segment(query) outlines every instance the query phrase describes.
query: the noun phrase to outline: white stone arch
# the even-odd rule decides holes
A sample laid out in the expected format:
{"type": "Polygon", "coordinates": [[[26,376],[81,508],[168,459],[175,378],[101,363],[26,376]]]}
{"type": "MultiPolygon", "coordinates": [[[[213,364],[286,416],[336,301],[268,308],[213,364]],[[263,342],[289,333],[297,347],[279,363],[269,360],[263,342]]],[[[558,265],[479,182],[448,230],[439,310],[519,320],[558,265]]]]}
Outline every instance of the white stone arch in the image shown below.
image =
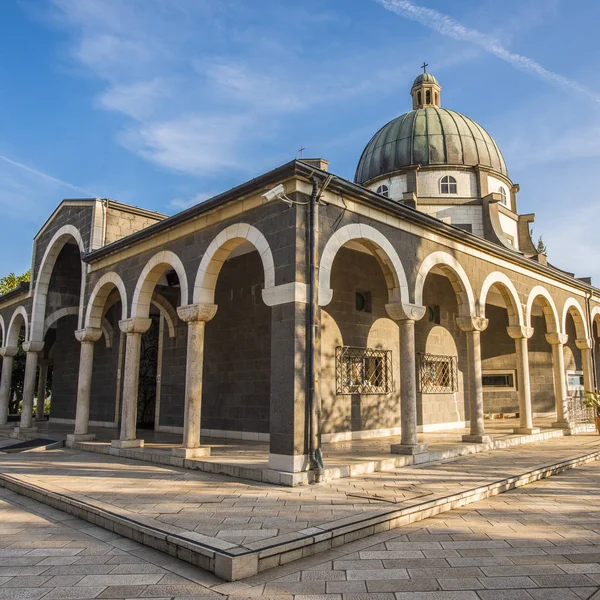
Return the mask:
{"type": "Polygon", "coordinates": [[[470,281],[465,271],[456,258],[444,251],[436,251],[426,257],[420,267],[416,278],[415,287],[415,304],[421,306],[423,302],[423,290],[427,276],[431,270],[435,267],[439,268],[449,280],[455,292],[457,299],[460,316],[476,316],[474,295],[470,281]]]}
{"type": "Polygon", "coordinates": [[[232,251],[242,243],[250,242],[259,254],[263,265],[264,275],[264,290],[275,287],[275,274],[274,261],[271,249],[264,235],[257,229],[249,224],[241,223],[228,226],[223,230],[212,240],[202,258],[195,280],[193,298],[193,303],[214,303],[214,297],[217,280],[222,266],[232,251]]]}
{"type": "Polygon", "coordinates": [[[43,331],[44,339],[50,327],[60,319],[67,316],[79,314],[79,307],[75,306],[70,307],[66,307],[59,309],[50,315],[45,318],[44,325],[44,333],[43,331]]]}
{"type": "Polygon", "coordinates": [[[600,335],[600,306],[596,306],[592,308],[591,313],[591,320],[592,326],[595,322],[596,323],[599,335],[600,335]]]}
{"type": "Polygon", "coordinates": [[[530,292],[527,300],[526,311],[526,326],[531,328],[531,320],[533,304],[536,300],[541,304],[546,323],[546,328],[548,333],[555,333],[560,331],[561,324],[555,302],[548,290],[542,286],[537,285],[530,292]]]}
{"type": "Polygon", "coordinates": [[[177,333],[178,317],[176,310],[170,302],[160,294],[154,293],[151,304],[157,308],[165,320],[167,327],[169,337],[172,338],[176,337],[177,333]]]}
{"type": "Polygon", "coordinates": [[[115,272],[108,272],[101,277],[96,284],[89,298],[85,319],[85,327],[101,328],[107,300],[113,289],[116,289],[120,297],[122,308],[121,320],[127,319],[127,294],[125,286],[120,276],[115,272]]]}
{"type": "Polygon", "coordinates": [[[159,279],[169,268],[175,270],[179,280],[180,292],[180,306],[188,304],[188,285],[186,272],[181,260],[173,251],[164,250],[156,254],[148,261],[138,279],[133,296],[131,311],[131,317],[148,317],[155,287],[159,279]]]}
{"type": "Polygon", "coordinates": [[[331,287],[331,274],[335,258],[339,250],[350,241],[357,241],[373,254],[381,266],[387,284],[389,303],[398,302],[409,304],[409,288],[403,265],[396,251],[390,242],[380,231],[366,224],[350,224],[341,228],[330,237],[320,257],[319,274],[319,306],[327,306],[333,298],[333,291],[331,287]]]}
{"type": "Polygon", "coordinates": [[[25,329],[25,340],[28,340],[29,328],[29,321],[27,313],[23,306],[19,306],[13,313],[10,320],[5,341],[5,346],[17,348],[18,344],[18,338],[22,325],[25,329]]]}
{"type": "Polygon", "coordinates": [[[6,341],[6,330],[4,320],[0,314],[0,328],[1,342],[0,347],[4,346],[4,345],[6,341]]]}
{"type": "MultiPolygon", "coordinates": [[[[77,228],[69,224],[63,226],[56,232],[47,246],[42,259],[39,270],[35,275],[35,288],[33,298],[30,340],[35,341],[43,341],[44,324],[48,290],[51,277],[58,256],[66,243],[72,238],[76,241],[81,253],[85,253],[85,246],[81,234],[77,228]]],[[[85,264],[81,260],[81,280],[79,310],[79,328],[81,324],[81,318],[83,311],[84,294],[85,290],[86,270],[85,264]]]]}
{"type": "Polygon", "coordinates": [[[495,285],[502,297],[506,306],[510,326],[524,326],[523,308],[517,291],[514,285],[507,275],[496,271],[489,274],[484,281],[479,298],[479,315],[485,319],[485,308],[487,296],[491,288],[495,285]]]}
{"type": "Polygon", "coordinates": [[[575,325],[577,339],[588,339],[589,335],[588,328],[585,316],[585,313],[580,304],[575,298],[571,297],[565,301],[563,308],[561,324],[562,324],[562,333],[566,333],[566,326],[567,314],[571,314],[575,325]]]}

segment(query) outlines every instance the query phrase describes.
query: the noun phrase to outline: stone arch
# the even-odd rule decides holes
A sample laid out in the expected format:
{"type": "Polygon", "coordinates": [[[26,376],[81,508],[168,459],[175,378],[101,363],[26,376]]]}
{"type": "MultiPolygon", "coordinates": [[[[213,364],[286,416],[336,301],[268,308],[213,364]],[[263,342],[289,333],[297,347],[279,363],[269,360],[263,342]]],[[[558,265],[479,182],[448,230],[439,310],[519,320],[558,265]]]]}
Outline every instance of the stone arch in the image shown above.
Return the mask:
{"type": "Polygon", "coordinates": [[[561,324],[562,324],[562,332],[566,334],[566,324],[567,314],[571,314],[575,325],[577,339],[589,339],[588,328],[586,321],[585,313],[578,301],[575,298],[571,297],[565,301],[563,308],[561,324]]]}
{"type": "MultiPolygon", "coordinates": [[[[77,228],[69,224],[62,227],[56,232],[47,246],[41,262],[39,270],[35,275],[35,288],[33,298],[30,339],[34,341],[43,341],[44,323],[48,289],[56,261],[65,244],[72,238],[76,241],[81,253],[85,253],[85,246],[81,234],[77,228]]],[[[85,264],[81,261],[81,279],[79,313],[79,327],[81,324],[81,316],[83,311],[86,271],[85,264]]]]}
{"type": "Polygon", "coordinates": [[[390,242],[381,232],[366,224],[351,224],[341,228],[330,237],[321,255],[319,270],[319,305],[324,306],[328,305],[333,297],[333,291],[331,287],[331,274],[333,263],[338,252],[346,243],[357,240],[372,253],[380,264],[386,281],[390,303],[396,302],[409,303],[408,283],[402,263],[396,251],[390,242]]]}
{"type": "Polygon", "coordinates": [[[509,325],[514,326],[524,326],[524,320],[522,306],[516,288],[508,276],[503,273],[495,271],[489,274],[484,281],[480,294],[479,301],[479,313],[482,318],[485,318],[485,312],[486,298],[491,288],[495,285],[504,300],[508,314],[509,321],[509,325]]]}
{"type": "Polygon", "coordinates": [[[178,316],[175,309],[170,302],[161,295],[154,293],[151,304],[157,308],[165,320],[170,338],[176,337],[177,333],[178,316]]]}
{"type": "Polygon", "coordinates": [[[106,302],[113,289],[116,289],[120,297],[122,308],[122,312],[121,319],[127,319],[127,294],[125,286],[120,276],[114,272],[110,272],[103,275],[96,284],[89,298],[85,319],[85,327],[101,328],[106,302]]]}
{"type": "Polygon", "coordinates": [[[1,342],[0,347],[5,345],[6,338],[6,330],[4,320],[0,314],[0,328],[1,342]]]}
{"type": "Polygon", "coordinates": [[[20,306],[13,313],[10,320],[6,336],[5,346],[10,347],[17,347],[19,334],[22,326],[25,328],[25,340],[28,340],[29,328],[29,322],[27,313],[24,307],[20,306]]]}
{"type": "Polygon", "coordinates": [[[153,294],[155,288],[158,281],[168,268],[172,268],[177,274],[179,280],[180,290],[180,306],[188,304],[188,287],[187,276],[182,261],[175,253],[166,250],[157,253],[148,261],[138,279],[134,293],[132,302],[131,313],[131,317],[148,317],[153,294]]]}
{"type": "Polygon", "coordinates": [[[425,258],[420,267],[416,278],[415,287],[415,305],[422,305],[423,290],[427,276],[431,270],[435,267],[439,268],[449,280],[455,292],[457,298],[459,313],[462,316],[476,316],[474,295],[471,284],[465,271],[456,258],[443,251],[436,251],[425,258]]]}
{"type": "Polygon", "coordinates": [[[275,287],[275,272],[273,255],[267,240],[261,232],[250,224],[240,223],[229,226],[223,230],[212,240],[202,258],[195,280],[193,298],[193,303],[214,303],[214,298],[217,280],[223,264],[233,250],[244,242],[250,242],[259,253],[263,265],[264,275],[264,290],[275,287]]]}
{"type": "Polygon", "coordinates": [[[79,307],[74,306],[62,308],[47,316],[44,322],[44,329],[43,334],[45,339],[46,335],[51,326],[55,323],[60,319],[67,316],[79,314],[79,307]]]}
{"type": "Polygon", "coordinates": [[[551,295],[545,287],[541,286],[535,286],[530,292],[527,300],[526,311],[526,326],[531,327],[531,318],[533,305],[536,300],[541,304],[546,323],[546,328],[548,333],[554,333],[559,332],[561,326],[556,305],[551,295]]]}
{"type": "Polygon", "coordinates": [[[592,308],[591,313],[591,321],[593,325],[594,321],[597,325],[599,333],[600,331],[600,306],[596,306],[592,308]]]}

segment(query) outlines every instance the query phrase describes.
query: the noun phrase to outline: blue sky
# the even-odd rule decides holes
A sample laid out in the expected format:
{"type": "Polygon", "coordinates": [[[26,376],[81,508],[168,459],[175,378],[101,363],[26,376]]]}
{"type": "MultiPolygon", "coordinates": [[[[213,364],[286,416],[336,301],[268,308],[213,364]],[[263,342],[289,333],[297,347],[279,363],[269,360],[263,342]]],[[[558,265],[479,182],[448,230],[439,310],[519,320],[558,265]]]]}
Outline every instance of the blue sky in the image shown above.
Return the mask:
{"type": "Polygon", "coordinates": [[[410,109],[409,89],[424,59],[443,87],[442,105],[466,114],[483,125],[496,139],[505,156],[511,179],[520,184],[519,213],[536,212],[534,235],[544,234],[553,264],[582,276],[592,275],[600,286],[598,177],[600,154],[600,83],[597,78],[600,49],[596,43],[600,6],[597,1],[537,0],[424,1],[420,3],[397,0],[151,0],[1,0],[0,7],[0,210],[3,233],[0,274],[25,271],[30,264],[32,237],[62,198],[101,196],[171,214],[296,157],[301,144],[307,156],[327,157],[335,174],[352,179],[360,153],[374,132],[384,123],[410,109]]]}

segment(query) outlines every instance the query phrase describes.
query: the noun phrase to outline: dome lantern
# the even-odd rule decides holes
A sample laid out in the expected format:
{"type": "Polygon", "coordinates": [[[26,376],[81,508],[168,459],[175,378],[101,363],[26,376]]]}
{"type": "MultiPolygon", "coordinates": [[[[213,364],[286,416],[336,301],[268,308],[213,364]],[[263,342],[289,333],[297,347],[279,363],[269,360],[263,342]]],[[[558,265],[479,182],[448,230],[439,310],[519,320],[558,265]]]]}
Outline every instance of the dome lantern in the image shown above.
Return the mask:
{"type": "Polygon", "coordinates": [[[436,79],[431,73],[427,73],[426,69],[428,65],[425,61],[422,66],[424,72],[415,79],[411,90],[411,94],[413,102],[413,110],[431,107],[440,107],[440,97],[441,87],[436,79]]]}

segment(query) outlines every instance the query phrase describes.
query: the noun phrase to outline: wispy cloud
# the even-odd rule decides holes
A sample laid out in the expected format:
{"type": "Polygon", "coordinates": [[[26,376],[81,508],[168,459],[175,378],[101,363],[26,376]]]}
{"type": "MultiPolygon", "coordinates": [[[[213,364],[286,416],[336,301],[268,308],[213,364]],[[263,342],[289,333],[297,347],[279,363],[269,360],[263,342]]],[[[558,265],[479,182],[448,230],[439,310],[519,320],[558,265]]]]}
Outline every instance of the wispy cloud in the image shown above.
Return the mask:
{"type": "Polygon", "coordinates": [[[170,201],[169,206],[173,209],[179,211],[184,210],[202,202],[216,195],[216,193],[208,192],[198,193],[190,198],[175,198],[170,201]]]}
{"type": "Polygon", "coordinates": [[[477,46],[519,69],[555,85],[584,95],[596,103],[600,103],[600,94],[581,84],[549,70],[530,58],[507,50],[498,39],[491,35],[483,33],[475,29],[466,27],[451,17],[432,9],[416,5],[407,0],[376,0],[386,9],[404,17],[419,23],[443,35],[456,40],[468,42],[477,46]]]}
{"type": "Polygon", "coordinates": [[[13,160],[5,156],[0,155],[0,160],[1,160],[13,166],[35,175],[49,182],[57,184],[61,186],[69,188],[80,193],[82,193],[89,197],[97,197],[94,193],[70,183],[57,178],[19,162],[13,160]]]}

